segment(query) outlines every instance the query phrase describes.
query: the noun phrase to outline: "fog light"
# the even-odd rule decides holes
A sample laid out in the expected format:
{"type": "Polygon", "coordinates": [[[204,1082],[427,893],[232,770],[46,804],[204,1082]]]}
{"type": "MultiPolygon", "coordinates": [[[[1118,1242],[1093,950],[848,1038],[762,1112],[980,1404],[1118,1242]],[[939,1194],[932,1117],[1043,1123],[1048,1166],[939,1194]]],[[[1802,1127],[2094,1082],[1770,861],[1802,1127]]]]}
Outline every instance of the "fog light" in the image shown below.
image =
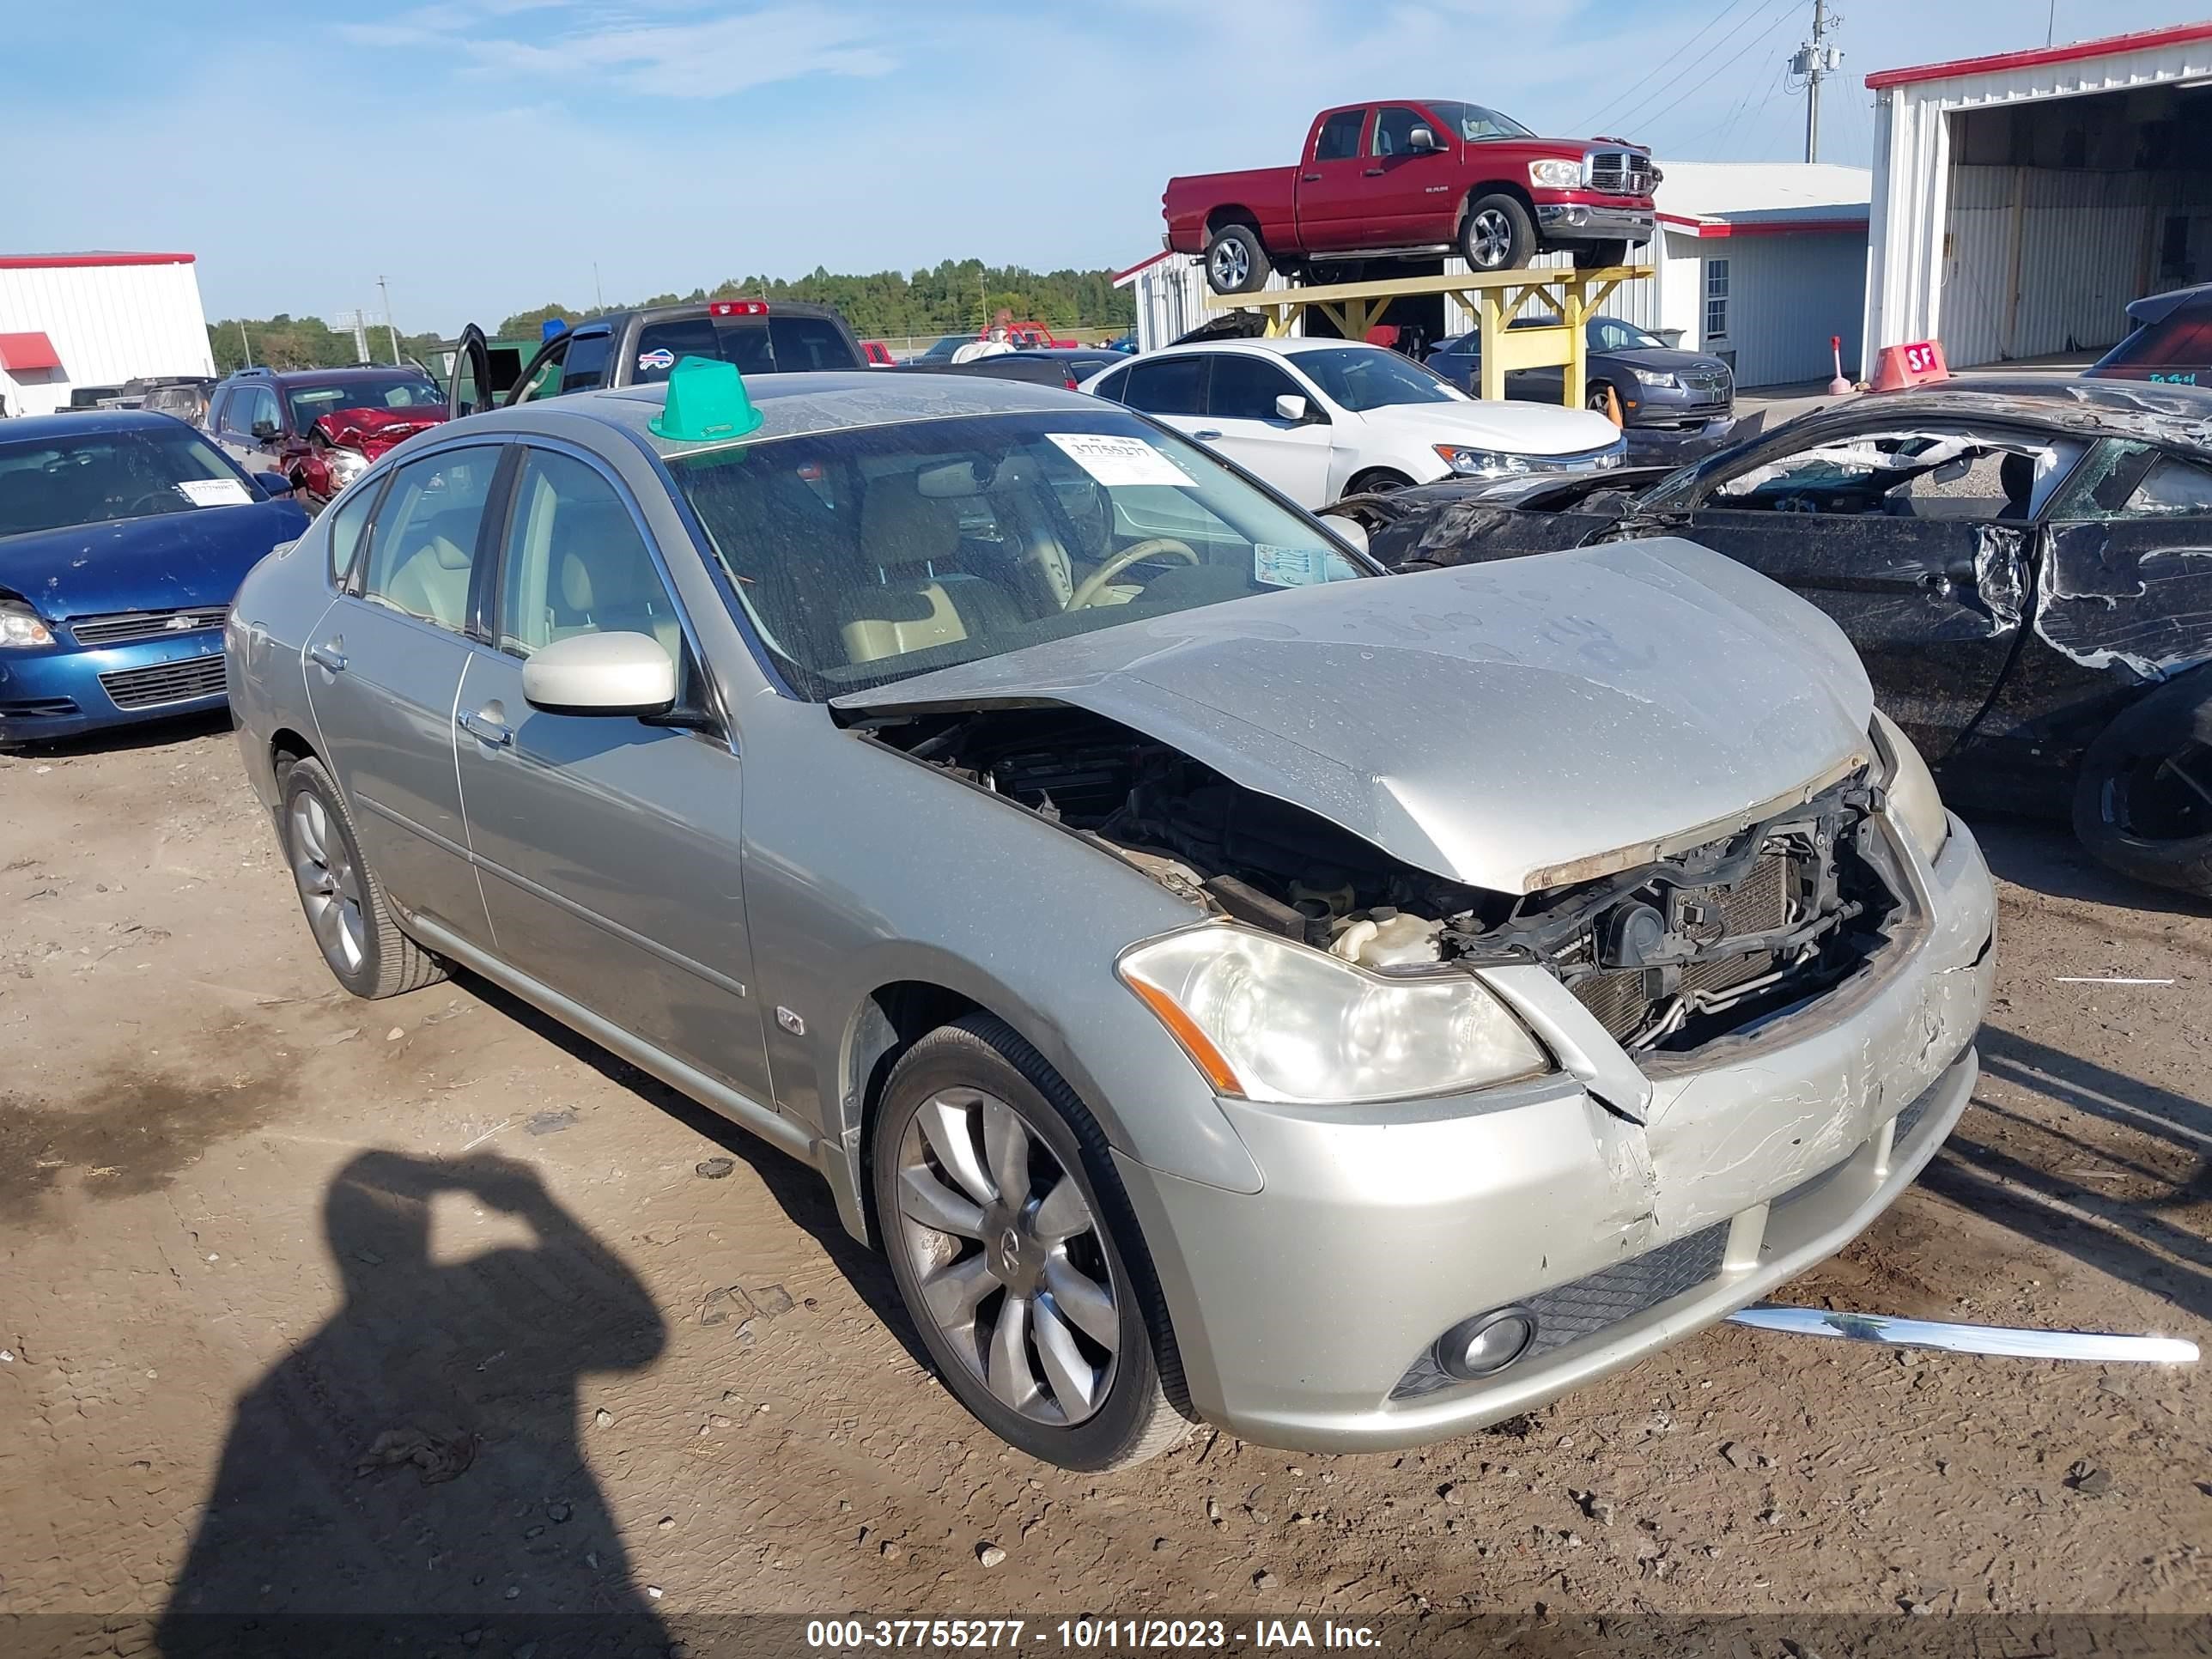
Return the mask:
{"type": "Polygon", "coordinates": [[[1435,1344],[1438,1364],[1448,1374],[1465,1381],[1493,1376],[1522,1358],[1534,1340],[1537,1324],[1535,1314],[1523,1308],[1508,1305],[1466,1320],[1447,1331],[1435,1344]]]}

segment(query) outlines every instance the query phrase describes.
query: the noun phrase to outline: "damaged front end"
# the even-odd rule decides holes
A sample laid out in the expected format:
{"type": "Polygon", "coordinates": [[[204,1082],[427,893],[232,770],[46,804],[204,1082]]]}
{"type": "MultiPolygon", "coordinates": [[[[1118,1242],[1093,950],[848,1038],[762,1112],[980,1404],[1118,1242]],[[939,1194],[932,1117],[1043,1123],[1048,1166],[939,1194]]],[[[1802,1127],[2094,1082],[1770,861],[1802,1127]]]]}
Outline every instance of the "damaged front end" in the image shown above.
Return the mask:
{"type": "Polygon", "coordinates": [[[1906,887],[1871,818],[1882,799],[1872,764],[1854,757],[1848,770],[1747,821],[1734,823],[1692,845],[1651,845],[1625,869],[1603,858],[1553,872],[1554,884],[1520,895],[1451,881],[1405,862],[1315,812],[1237,783],[1169,744],[1099,714],[1054,703],[872,716],[857,722],[871,737],[1095,843],[1210,914],[1323,951],[1385,976],[1536,963],[1554,975],[1626,1050],[1681,1054],[1819,996],[1855,973],[1893,939],[1906,887]]]}

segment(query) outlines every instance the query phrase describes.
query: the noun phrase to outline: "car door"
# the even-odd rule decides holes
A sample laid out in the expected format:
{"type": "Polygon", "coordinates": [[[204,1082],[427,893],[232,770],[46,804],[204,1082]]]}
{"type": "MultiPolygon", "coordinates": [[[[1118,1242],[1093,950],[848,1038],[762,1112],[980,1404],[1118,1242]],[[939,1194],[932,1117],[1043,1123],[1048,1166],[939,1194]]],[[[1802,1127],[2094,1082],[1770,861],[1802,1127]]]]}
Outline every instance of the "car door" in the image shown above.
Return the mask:
{"type": "Polygon", "coordinates": [[[742,769],[640,516],[614,478],[583,453],[534,445],[524,451],[490,599],[491,639],[470,656],[454,717],[462,804],[498,957],[514,969],[759,1103],[770,1100],[764,1035],[755,999],[738,855],[742,769]],[[682,720],[568,714],[532,707],[523,695],[523,667],[532,653],[561,639],[608,631],[639,632],[656,639],[679,665],[682,720]]]}
{"type": "Polygon", "coordinates": [[[1886,430],[1876,410],[1854,428],[1826,428],[1816,440],[1783,452],[1754,451],[1748,465],[1711,481],[1681,527],[1688,538],[1748,564],[1825,610],[1848,635],[1867,667],[1879,702],[1932,763],[1941,762],[1990,702],[2019,641],[2033,547],[2024,501],[2008,497],[2008,448],[1938,422],[1886,430]]]}
{"type": "Polygon", "coordinates": [[[496,405],[498,387],[494,386],[489,343],[484,331],[476,324],[466,325],[457,340],[447,384],[447,411],[449,419],[458,419],[496,405]]]}
{"type": "Polygon", "coordinates": [[[1224,351],[1213,355],[1206,396],[1206,420],[1194,434],[1304,507],[1316,508],[1330,501],[1331,424],[1317,398],[1275,362],[1254,353],[1224,351]],[[1296,419],[1279,414],[1277,399],[1291,396],[1304,401],[1307,413],[1296,419]]]}
{"type": "Polygon", "coordinates": [[[1366,158],[1363,143],[1371,112],[1364,106],[1328,112],[1317,121],[1297,178],[1295,201],[1300,245],[1307,251],[1327,251],[1371,244],[1372,235],[1365,234],[1370,207],[1368,188],[1372,181],[1364,176],[1371,164],[1366,158]]]}
{"type": "Polygon", "coordinates": [[[1213,354],[1200,350],[1150,356],[1132,365],[1118,387],[1117,400],[1191,436],[1201,438],[1212,428],[1205,413],[1206,379],[1213,354]]]}
{"type": "Polygon", "coordinates": [[[1456,230],[1459,201],[1456,168],[1446,147],[1448,139],[1426,114],[1410,106],[1386,105],[1377,107],[1368,147],[1368,161],[1361,174],[1367,212],[1377,234],[1398,244],[1417,245],[1450,242],[1456,230]],[[1418,130],[1429,134],[1427,147],[1416,146],[1413,136],[1418,130]]]}
{"type": "Polygon", "coordinates": [[[489,560],[486,507],[494,498],[504,450],[495,443],[441,449],[395,469],[376,502],[365,541],[342,591],[309,636],[305,675],[313,713],[338,782],[346,790],[361,848],[404,915],[425,916],[474,942],[485,940],[484,905],[470,859],[455,770],[454,714],[462,675],[473,650],[469,637],[477,568],[489,560]]]}

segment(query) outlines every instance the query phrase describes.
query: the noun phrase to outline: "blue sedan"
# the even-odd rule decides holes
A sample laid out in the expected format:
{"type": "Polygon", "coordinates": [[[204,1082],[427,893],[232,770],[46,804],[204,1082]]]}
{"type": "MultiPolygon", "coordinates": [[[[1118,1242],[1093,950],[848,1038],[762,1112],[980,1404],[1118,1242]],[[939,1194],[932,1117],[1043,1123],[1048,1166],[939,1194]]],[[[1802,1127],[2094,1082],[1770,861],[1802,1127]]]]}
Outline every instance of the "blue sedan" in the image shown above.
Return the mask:
{"type": "Polygon", "coordinates": [[[231,600],[246,573],[276,546],[297,539],[309,523],[281,475],[248,476],[186,424],[164,414],[105,410],[0,422],[0,745],[64,737],[99,728],[222,707],[226,695],[223,629],[231,600]]]}

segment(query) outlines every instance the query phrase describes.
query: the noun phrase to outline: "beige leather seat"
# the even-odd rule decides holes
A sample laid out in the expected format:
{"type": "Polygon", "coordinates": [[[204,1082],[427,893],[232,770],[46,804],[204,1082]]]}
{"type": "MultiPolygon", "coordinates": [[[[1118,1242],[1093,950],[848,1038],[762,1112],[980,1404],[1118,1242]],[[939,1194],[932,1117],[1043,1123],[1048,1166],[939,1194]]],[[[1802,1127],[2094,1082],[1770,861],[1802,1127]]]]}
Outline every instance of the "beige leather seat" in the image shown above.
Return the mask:
{"type": "Polygon", "coordinates": [[[561,555],[560,578],[562,600],[568,623],[551,630],[553,639],[579,633],[618,631],[642,633],[657,639],[673,660],[682,661],[682,629],[655,572],[646,562],[642,550],[633,544],[607,557],[594,559],[587,553],[571,550],[561,555]]]}
{"type": "Polygon", "coordinates": [[[848,662],[860,664],[963,641],[975,634],[1018,627],[1024,618],[1012,598],[994,584],[955,571],[962,533],[952,502],[922,495],[911,477],[886,477],[871,483],[861,501],[856,581],[842,605],[839,633],[848,662]]]}
{"type": "Polygon", "coordinates": [[[386,590],[385,596],[394,606],[458,630],[464,625],[471,580],[471,552],[442,534],[433,532],[400,562],[386,590]]]}

